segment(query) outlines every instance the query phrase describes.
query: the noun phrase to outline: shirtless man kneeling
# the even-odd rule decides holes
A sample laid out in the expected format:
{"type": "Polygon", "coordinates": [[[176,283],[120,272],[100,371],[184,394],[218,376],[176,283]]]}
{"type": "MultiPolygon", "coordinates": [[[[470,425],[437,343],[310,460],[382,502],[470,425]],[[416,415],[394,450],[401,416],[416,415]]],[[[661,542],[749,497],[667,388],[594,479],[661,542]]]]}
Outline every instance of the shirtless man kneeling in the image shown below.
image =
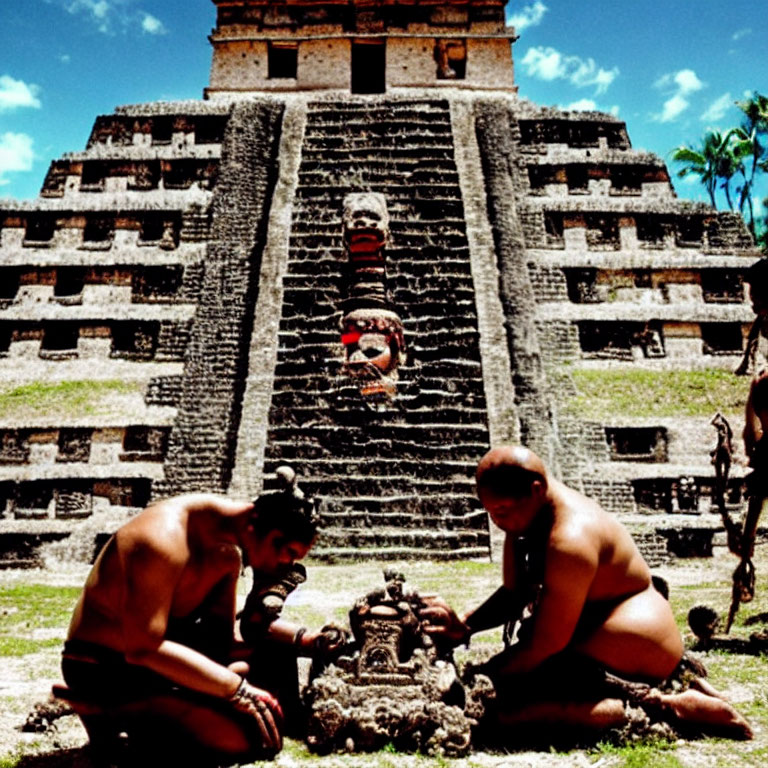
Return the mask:
{"type": "Polygon", "coordinates": [[[651,687],[665,680],[678,668],[684,647],[668,601],[654,588],[650,571],[629,534],[617,520],[592,501],[550,476],[539,456],[521,446],[492,449],[477,466],[478,496],[491,518],[506,534],[503,563],[503,586],[483,604],[462,619],[439,597],[423,613],[434,635],[454,644],[467,642],[471,634],[519,619],[527,610],[531,616],[520,625],[516,640],[484,667],[495,683],[499,699],[499,723],[507,726],[556,724],[598,729],[620,726],[626,722],[625,705],[621,698],[586,692],[584,670],[596,668],[624,680],[647,684],[627,687],[641,692],[642,702],[678,721],[686,721],[739,738],[751,738],[751,730],[745,720],[704,682],[682,693],[665,694],[651,687]]]}
{"type": "MultiPolygon", "coordinates": [[[[269,657],[259,659],[258,665],[232,660],[235,641],[236,585],[245,560],[259,576],[278,574],[308,554],[317,534],[313,505],[299,496],[286,492],[262,495],[254,504],[207,494],[186,495],[155,503],[115,532],[95,562],[73,616],[63,654],[62,670],[77,710],[77,700],[90,704],[81,715],[94,745],[109,735],[103,731],[106,713],[114,713],[130,742],[152,743],[155,739],[166,748],[192,750],[196,757],[208,755],[220,762],[272,757],[281,749],[283,718],[280,704],[272,693],[248,682],[259,678],[258,666],[269,667],[273,663],[269,657]]],[[[270,638],[311,648],[316,636],[277,620],[266,631],[270,638]]]]}

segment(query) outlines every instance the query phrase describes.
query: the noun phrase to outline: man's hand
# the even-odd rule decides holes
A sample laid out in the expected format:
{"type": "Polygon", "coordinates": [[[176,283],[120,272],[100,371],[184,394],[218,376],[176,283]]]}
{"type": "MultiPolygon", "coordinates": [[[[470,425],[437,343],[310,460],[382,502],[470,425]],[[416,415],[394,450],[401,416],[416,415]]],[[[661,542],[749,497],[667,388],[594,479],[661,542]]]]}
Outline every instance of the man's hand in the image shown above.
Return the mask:
{"type": "Polygon", "coordinates": [[[346,629],[333,625],[325,625],[321,630],[311,637],[312,656],[328,663],[335,659],[348,643],[350,638],[350,634],[346,629]]]}
{"type": "Polygon", "coordinates": [[[441,597],[423,597],[426,606],[418,611],[418,617],[424,624],[424,629],[427,633],[448,643],[453,646],[468,642],[471,634],[470,628],[462,621],[451,607],[441,597]]]}
{"type": "Polygon", "coordinates": [[[256,721],[261,734],[263,746],[269,750],[281,751],[282,745],[281,729],[283,722],[283,714],[278,700],[268,692],[252,685],[243,678],[235,693],[229,699],[235,710],[250,716],[256,721]]]}

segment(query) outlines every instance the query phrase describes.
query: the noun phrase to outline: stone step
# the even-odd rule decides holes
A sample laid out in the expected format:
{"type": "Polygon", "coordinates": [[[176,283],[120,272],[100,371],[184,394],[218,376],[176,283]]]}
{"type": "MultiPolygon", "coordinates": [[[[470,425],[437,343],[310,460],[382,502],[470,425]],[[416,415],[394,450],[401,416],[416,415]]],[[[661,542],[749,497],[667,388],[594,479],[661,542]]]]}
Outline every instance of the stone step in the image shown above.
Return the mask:
{"type": "MultiPolygon", "coordinates": [[[[374,461],[369,461],[363,452],[355,458],[303,459],[301,466],[302,473],[314,477],[356,476],[368,479],[385,479],[392,476],[420,477],[420,479],[443,479],[453,482],[457,480],[463,481],[474,476],[477,462],[445,459],[435,460],[379,457],[374,461]]],[[[264,473],[274,473],[281,462],[277,460],[267,459],[264,465],[264,473]]]]}
{"type": "MultiPolygon", "coordinates": [[[[457,234],[465,235],[466,230],[463,216],[447,213],[439,218],[421,219],[405,218],[401,219],[393,218],[390,223],[390,230],[394,238],[395,237],[420,235],[425,238],[433,238],[437,236],[447,236],[457,234]]],[[[317,223],[309,220],[297,222],[303,231],[329,235],[337,238],[340,247],[342,243],[340,220],[338,229],[332,225],[332,221],[317,223]]],[[[404,247],[404,243],[393,241],[395,247],[404,247]]],[[[464,248],[467,242],[463,242],[464,248]]]]}
{"type": "MultiPolygon", "coordinates": [[[[417,307],[409,307],[410,314],[401,318],[407,333],[422,333],[450,331],[454,324],[458,332],[475,331],[475,314],[470,306],[467,313],[463,315],[452,314],[443,316],[437,315],[415,315],[416,312],[423,312],[425,308],[417,307]]],[[[339,323],[343,315],[342,311],[334,306],[329,308],[326,314],[320,314],[316,306],[311,316],[307,315],[301,317],[293,316],[284,316],[280,323],[280,329],[285,332],[314,333],[328,331],[334,329],[333,334],[338,333],[339,323]]]]}
{"type": "Polygon", "coordinates": [[[341,101],[323,101],[311,102],[308,106],[308,111],[312,113],[322,113],[327,112],[334,114],[345,110],[368,113],[384,110],[416,110],[423,113],[435,110],[448,110],[448,102],[440,98],[378,98],[373,102],[367,98],[354,99],[356,97],[348,97],[341,101]]]}
{"type": "Polygon", "coordinates": [[[450,120],[432,119],[386,119],[380,122],[363,120],[353,117],[345,121],[340,119],[331,121],[308,120],[305,132],[305,140],[323,143],[329,139],[341,139],[374,145],[393,142],[395,146],[405,144],[410,141],[438,139],[442,141],[453,141],[450,120]]]}
{"type": "Polygon", "coordinates": [[[338,178],[347,172],[358,171],[370,184],[384,184],[394,186],[399,186],[409,182],[416,188],[423,187],[438,190],[458,188],[458,175],[455,169],[441,169],[430,171],[398,171],[387,167],[378,168],[372,167],[368,164],[358,163],[352,164],[346,170],[343,164],[330,164],[326,166],[318,168],[306,168],[303,164],[299,172],[299,185],[320,186],[327,184],[330,178],[338,178]]]}
{"type": "Polygon", "coordinates": [[[343,530],[337,529],[325,529],[320,532],[316,546],[319,550],[341,548],[376,548],[380,547],[417,548],[428,552],[465,550],[469,548],[490,547],[490,536],[487,531],[463,530],[442,531],[392,527],[378,529],[352,528],[343,530]]]}
{"type": "Polygon", "coordinates": [[[478,531],[488,534],[488,517],[484,510],[475,510],[465,515],[435,514],[426,514],[421,507],[413,507],[409,510],[382,512],[373,512],[357,510],[352,508],[345,511],[329,513],[321,510],[320,517],[320,526],[326,531],[355,529],[360,530],[379,530],[392,527],[409,528],[418,528],[428,531],[478,531]]]}
{"type": "Polygon", "coordinates": [[[388,546],[384,544],[372,548],[362,547],[355,548],[345,547],[314,547],[307,559],[311,562],[318,562],[332,564],[344,562],[373,561],[421,561],[425,560],[448,561],[488,560],[490,556],[490,545],[446,550],[444,549],[426,550],[422,547],[408,547],[388,546]]]}
{"type": "Polygon", "coordinates": [[[351,474],[341,477],[309,476],[303,475],[300,480],[302,488],[312,496],[329,497],[345,497],[357,495],[391,495],[414,494],[425,496],[435,493],[462,493],[470,495],[474,492],[474,477],[456,478],[450,480],[396,475],[385,477],[377,477],[351,474]]]}
{"type": "Polygon", "coordinates": [[[342,102],[320,106],[309,105],[307,109],[308,121],[315,123],[319,121],[332,122],[346,122],[350,120],[369,121],[377,124],[390,122],[396,117],[403,121],[418,120],[438,120],[442,118],[449,119],[450,115],[447,103],[434,102],[430,103],[414,102],[409,104],[386,101],[382,103],[368,103],[364,105],[356,105],[342,102]]]}
{"type": "MultiPolygon", "coordinates": [[[[304,147],[309,150],[330,150],[353,149],[361,151],[381,150],[392,153],[393,158],[407,158],[416,156],[416,149],[424,159],[432,159],[435,155],[440,159],[445,159],[444,152],[450,159],[454,146],[450,129],[432,131],[424,127],[418,131],[372,135],[365,129],[349,129],[345,127],[334,127],[326,133],[320,129],[308,126],[305,136],[304,147]]],[[[314,162],[316,156],[310,156],[314,162]]]]}
{"type": "MultiPolygon", "coordinates": [[[[415,391],[422,392],[448,392],[460,395],[482,395],[484,391],[484,385],[481,378],[447,379],[443,377],[431,377],[419,374],[410,374],[418,376],[418,384],[408,381],[399,381],[399,387],[406,395],[411,394],[415,391]]],[[[331,380],[325,372],[313,370],[300,375],[279,377],[275,381],[274,391],[312,392],[321,395],[335,391],[339,386],[338,382],[331,380]]]]}
{"type": "MultiPolygon", "coordinates": [[[[476,342],[471,338],[464,340],[460,339],[442,344],[436,342],[429,344],[429,338],[417,336],[409,339],[405,352],[411,365],[419,364],[423,365],[449,358],[461,357],[465,361],[480,361],[480,354],[476,342]]],[[[281,364],[303,364],[313,367],[319,364],[330,363],[334,368],[338,366],[337,375],[345,376],[343,353],[341,344],[303,344],[296,347],[288,347],[282,346],[278,348],[281,364]]]]}
{"type": "MultiPolygon", "coordinates": [[[[399,408],[410,410],[419,410],[425,408],[441,409],[446,408],[471,408],[481,410],[485,409],[486,402],[483,394],[471,395],[441,390],[424,390],[418,387],[410,387],[405,391],[398,391],[396,399],[399,408]]],[[[345,388],[349,393],[336,389],[324,393],[290,390],[274,391],[272,398],[272,406],[276,408],[309,407],[325,410],[343,408],[347,403],[353,408],[360,397],[352,379],[345,388]]]]}
{"type": "Polygon", "coordinates": [[[365,163],[369,160],[391,162],[404,165],[410,163],[414,165],[423,164],[441,164],[446,163],[449,168],[455,168],[455,158],[453,146],[437,147],[431,146],[375,148],[366,146],[344,147],[325,147],[316,144],[304,146],[302,150],[302,161],[313,162],[321,162],[331,164],[336,162],[347,163],[358,162],[365,163]]]}
{"type": "MultiPolygon", "coordinates": [[[[411,305],[438,306],[447,311],[454,302],[458,305],[465,303],[472,305],[475,294],[470,279],[450,280],[434,277],[423,285],[417,278],[409,279],[394,275],[388,281],[391,300],[394,309],[411,305]]],[[[341,291],[340,280],[331,276],[318,276],[313,285],[289,275],[284,278],[285,293],[284,297],[285,303],[311,306],[317,301],[335,301],[343,311],[343,303],[348,300],[347,291],[341,291]]]]}
{"type": "MultiPolygon", "coordinates": [[[[415,346],[422,348],[432,348],[443,345],[472,343],[477,344],[479,340],[479,334],[475,327],[458,327],[454,329],[448,321],[438,325],[433,325],[428,328],[422,327],[416,328],[412,321],[411,327],[406,329],[409,333],[415,346]]],[[[280,347],[284,349],[298,349],[317,345],[334,346],[340,344],[339,331],[338,326],[328,325],[321,325],[317,327],[304,330],[289,330],[281,328],[278,334],[280,347]]]]}
{"type": "Polygon", "coordinates": [[[333,136],[318,134],[313,135],[312,131],[308,131],[305,140],[305,146],[321,150],[363,149],[368,150],[373,149],[387,151],[396,151],[407,157],[409,152],[414,155],[435,151],[453,152],[453,142],[450,134],[442,135],[435,135],[424,133],[398,137],[382,137],[373,141],[353,135],[342,134],[333,136]]]}
{"type": "MultiPolygon", "coordinates": [[[[482,370],[480,362],[475,360],[455,359],[446,358],[436,360],[423,364],[418,361],[414,364],[400,366],[399,371],[402,379],[417,378],[433,379],[438,378],[461,381],[468,380],[477,380],[482,382],[482,370]]],[[[275,372],[277,377],[304,375],[312,373],[315,369],[304,364],[278,361],[275,372]]],[[[324,364],[323,373],[328,376],[339,376],[343,374],[343,361],[334,359],[317,361],[317,366],[324,364]]]]}
{"type": "MultiPolygon", "coordinates": [[[[420,230],[398,231],[392,234],[397,241],[399,247],[418,250],[426,246],[436,247],[446,251],[456,248],[467,248],[467,243],[465,230],[457,225],[456,221],[452,219],[444,219],[440,221],[432,221],[429,226],[420,230]]],[[[341,234],[319,227],[313,229],[303,226],[292,232],[290,239],[291,254],[296,250],[308,248],[312,249],[329,248],[341,251],[342,247],[341,234]]]]}
{"type": "MultiPolygon", "coordinates": [[[[471,277],[471,268],[468,247],[459,248],[446,251],[434,245],[426,245],[420,249],[404,248],[397,243],[384,249],[387,271],[394,274],[401,273],[420,275],[425,274],[471,277]]],[[[288,268],[289,274],[303,274],[313,277],[319,273],[334,273],[340,275],[348,264],[347,254],[340,246],[336,249],[308,248],[291,250],[291,258],[288,268]]]]}
{"type": "MultiPolygon", "coordinates": [[[[336,317],[338,322],[341,318],[342,301],[338,293],[327,296],[323,296],[308,291],[303,293],[293,292],[293,296],[285,296],[283,319],[306,318],[311,307],[311,317],[331,318],[336,317]],[[315,303],[308,303],[313,299],[315,303]]],[[[467,317],[474,319],[476,310],[474,301],[468,298],[451,301],[418,301],[418,293],[415,300],[406,301],[404,296],[395,294],[393,298],[394,305],[403,319],[412,319],[410,315],[429,317],[434,317],[458,310],[466,312],[467,317]]],[[[409,297],[413,299],[413,294],[409,297]]]]}
{"type": "Polygon", "coordinates": [[[469,443],[488,444],[488,430],[484,424],[454,424],[435,422],[429,425],[429,429],[424,429],[421,424],[379,424],[375,420],[368,423],[356,425],[351,429],[344,425],[328,425],[316,423],[301,425],[270,425],[268,432],[269,441],[288,442],[292,441],[298,444],[306,441],[315,445],[326,446],[349,444],[360,444],[363,451],[369,441],[388,440],[426,446],[461,445],[469,443]]]}
{"type": "Polygon", "coordinates": [[[270,409],[270,420],[272,424],[304,426],[319,423],[330,425],[334,424],[352,426],[361,421],[371,423],[408,425],[461,424],[486,423],[486,408],[470,408],[444,407],[437,413],[431,408],[422,408],[407,410],[404,405],[394,405],[391,410],[372,411],[370,404],[361,398],[355,407],[338,407],[319,410],[317,406],[303,406],[293,405],[282,408],[274,404],[270,409]]]}
{"type": "MultiPolygon", "coordinates": [[[[394,184],[376,183],[366,178],[363,182],[370,192],[379,192],[386,197],[396,215],[392,216],[391,229],[398,231],[404,225],[415,229],[413,222],[419,221],[418,231],[429,225],[424,222],[444,222],[453,218],[457,224],[463,224],[463,207],[460,189],[450,185],[431,191],[428,185],[412,188],[405,184],[394,184]],[[399,210],[403,211],[397,216],[399,210]]],[[[328,183],[307,183],[297,189],[296,198],[300,203],[295,210],[294,220],[299,224],[311,223],[317,225],[313,217],[316,213],[324,230],[334,220],[334,216],[341,212],[341,202],[346,195],[357,190],[343,185],[336,186],[344,192],[336,200],[328,197],[328,183]],[[311,207],[308,216],[303,215],[310,201],[314,207],[321,203],[329,205],[329,212],[323,223],[322,208],[311,207]]]]}
{"type": "Polygon", "coordinates": [[[488,450],[488,442],[455,443],[435,446],[428,446],[407,441],[390,439],[382,439],[363,442],[354,441],[326,443],[291,440],[283,441],[273,441],[269,446],[268,457],[278,463],[286,462],[290,463],[310,459],[356,457],[367,454],[373,457],[430,460],[440,461],[462,459],[475,462],[488,450]]]}

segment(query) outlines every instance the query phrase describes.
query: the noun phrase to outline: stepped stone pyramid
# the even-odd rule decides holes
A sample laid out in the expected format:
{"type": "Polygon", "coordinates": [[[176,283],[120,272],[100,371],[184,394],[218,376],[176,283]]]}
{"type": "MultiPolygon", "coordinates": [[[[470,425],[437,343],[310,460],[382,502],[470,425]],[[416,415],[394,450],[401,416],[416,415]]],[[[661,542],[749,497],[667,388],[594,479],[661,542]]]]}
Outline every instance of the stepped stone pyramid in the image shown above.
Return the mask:
{"type": "MultiPolygon", "coordinates": [[[[752,316],[741,278],[758,254],[739,216],[677,199],[662,159],[632,149],[624,123],[610,115],[543,108],[517,98],[511,52],[515,31],[505,26],[503,0],[383,0],[379,2],[216,0],[211,81],[203,100],[133,105],[97,118],[86,149],[54,160],[35,202],[0,201],[0,370],[8,404],[0,414],[0,559],[6,564],[38,563],[40,543],[70,537],[84,557],[93,556],[90,535],[103,534],[154,497],[200,490],[251,496],[273,481],[276,467],[289,462],[320,501],[326,527],[315,553],[323,558],[489,557],[495,539],[473,493],[473,466],[490,445],[519,440],[537,450],[559,474],[632,524],[651,558],[709,549],[718,523],[710,508],[712,429],[706,416],[643,417],[617,412],[597,420],[572,409],[579,372],[631,375],[730,370],[738,364],[752,316]],[[353,193],[383,194],[389,217],[385,289],[403,329],[405,352],[390,396],[371,398],[353,380],[340,325],[351,288],[342,227],[344,200],[353,193]],[[701,492],[693,505],[684,490],[691,476],[701,492]]],[[[730,500],[739,501],[736,476],[730,500]]]]}

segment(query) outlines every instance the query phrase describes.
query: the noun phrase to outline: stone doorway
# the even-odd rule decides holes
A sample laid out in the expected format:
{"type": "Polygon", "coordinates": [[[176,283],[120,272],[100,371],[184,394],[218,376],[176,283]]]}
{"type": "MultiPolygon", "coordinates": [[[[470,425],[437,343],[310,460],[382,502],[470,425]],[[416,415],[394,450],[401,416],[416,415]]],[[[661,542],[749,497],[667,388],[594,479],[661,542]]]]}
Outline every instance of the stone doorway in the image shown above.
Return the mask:
{"type": "Polygon", "coordinates": [[[386,89],[386,50],[384,41],[373,40],[352,43],[351,60],[351,92],[362,94],[384,93],[386,89]]]}

